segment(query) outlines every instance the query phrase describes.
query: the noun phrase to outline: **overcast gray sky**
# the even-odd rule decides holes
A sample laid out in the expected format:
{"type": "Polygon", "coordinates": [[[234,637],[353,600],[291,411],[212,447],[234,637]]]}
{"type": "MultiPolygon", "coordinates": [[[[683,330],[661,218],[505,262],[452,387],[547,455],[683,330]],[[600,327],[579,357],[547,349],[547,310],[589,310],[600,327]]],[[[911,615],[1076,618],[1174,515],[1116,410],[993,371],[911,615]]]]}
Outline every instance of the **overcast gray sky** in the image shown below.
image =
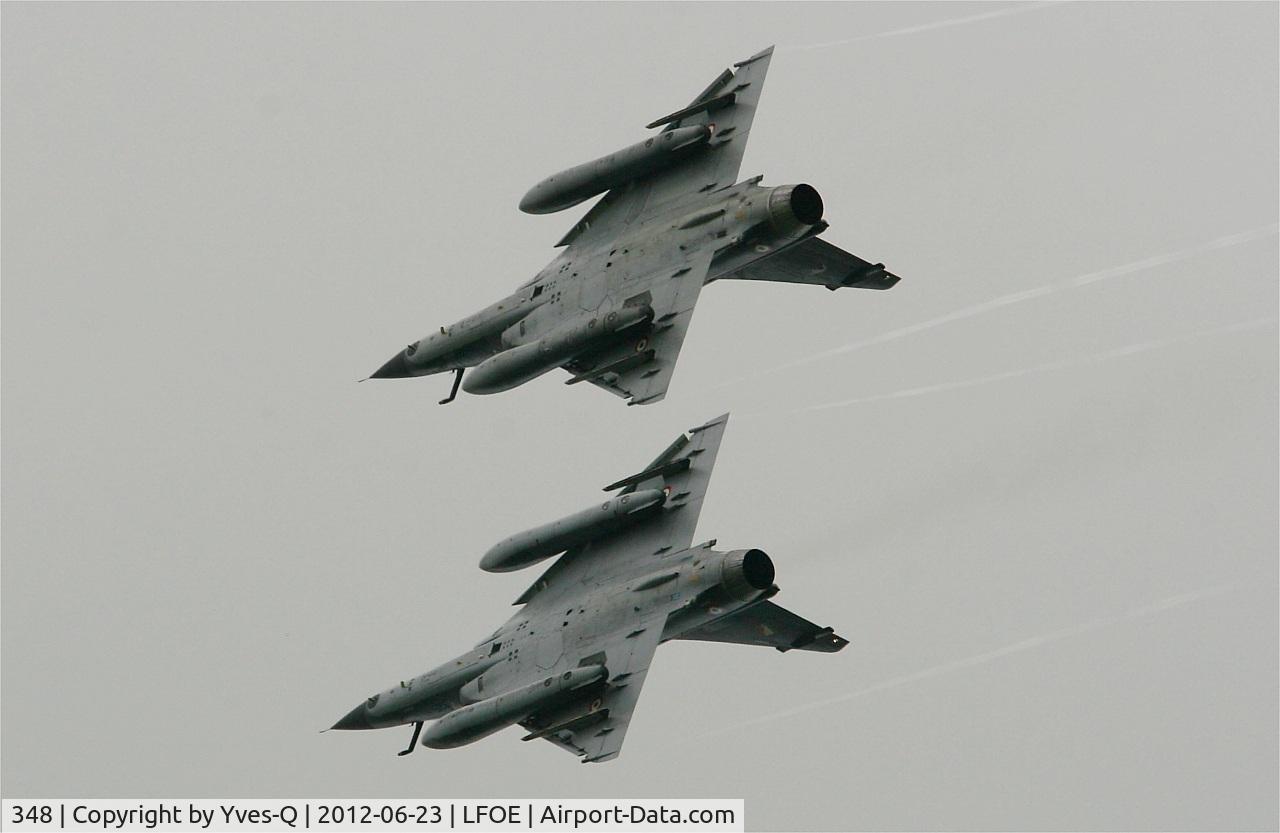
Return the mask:
{"type": "Polygon", "coordinates": [[[3,789],[6,796],[179,797],[746,796],[750,828],[1275,828],[1277,824],[1277,4],[447,5],[3,4],[3,789]],[[816,185],[826,199],[829,239],[904,276],[885,294],[725,281],[704,292],[667,401],[639,409],[553,374],[509,393],[438,406],[447,378],[354,384],[405,343],[488,304],[536,272],[580,212],[525,217],[515,203],[535,180],[643,137],[642,124],[685,103],[723,68],[772,43],[778,46],[741,175],[816,185]],[[771,552],[786,605],[853,640],[836,656],[679,642],[660,649],[621,759],[589,768],[546,744],[518,743],[518,728],[461,750],[396,757],[409,731],[317,734],[366,695],[457,654],[502,621],[532,575],[483,575],[474,564],[498,537],[589,504],[604,484],[641,466],[682,428],[733,411],[698,536],[771,552]]]}

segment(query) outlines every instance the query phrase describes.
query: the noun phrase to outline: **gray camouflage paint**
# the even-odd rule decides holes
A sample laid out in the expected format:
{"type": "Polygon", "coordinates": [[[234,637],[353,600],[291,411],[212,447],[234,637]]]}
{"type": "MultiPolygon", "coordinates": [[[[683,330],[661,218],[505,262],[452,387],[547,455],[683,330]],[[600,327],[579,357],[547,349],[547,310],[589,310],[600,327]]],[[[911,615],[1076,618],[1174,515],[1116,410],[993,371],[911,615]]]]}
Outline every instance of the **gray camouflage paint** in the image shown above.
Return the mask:
{"type": "Polygon", "coordinates": [[[759,176],[734,184],[773,50],[772,46],[725,71],[688,106],[648,125],[663,131],[615,153],[544,178],[525,195],[519,207],[530,214],[560,211],[602,192],[609,192],[558,244],[565,250],[514,293],[477,313],[414,342],[387,361],[371,378],[402,378],[454,371],[456,383],[469,393],[488,394],[508,390],[561,366],[574,375],[567,384],[587,381],[640,405],[663,399],[701,286],[722,277],[807,283],[834,289],[846,287],[889,289],[899,280],[880,264],[872,264],[816,239],[826,228],[820,194],[809,185],[761,186],[759,176]]]}
{"type": "Polygon", "coordinates": [[[517,722],[529,730],[526,740],[544,738],[590,762],[612,760],[619,752],[651,658],[660,641],[683,639],[762,645],[780,650],[839,651],[847,641],[769,602],[777,593],[772,560],[760,549],[717,551],[713,542],[689,546],[728,416],[724,415],[682,435],[639,473],[606,487],[620,494],[588,510],[505,539],[482,558],[481,568],[494,571],[517,569],[547,557],[548,541],[567,550],[517,601],[521,609],[468,652],[428,672],[375,695],[355,707],[331,728],[355,730],[417,724],[408,752],[413,750],[425,720],[437,720],[422,737],[423,746],[450,748],[470,743],[517,722]],[[644,506],[628,524],[600,523],[631,502],[644,506]]]}

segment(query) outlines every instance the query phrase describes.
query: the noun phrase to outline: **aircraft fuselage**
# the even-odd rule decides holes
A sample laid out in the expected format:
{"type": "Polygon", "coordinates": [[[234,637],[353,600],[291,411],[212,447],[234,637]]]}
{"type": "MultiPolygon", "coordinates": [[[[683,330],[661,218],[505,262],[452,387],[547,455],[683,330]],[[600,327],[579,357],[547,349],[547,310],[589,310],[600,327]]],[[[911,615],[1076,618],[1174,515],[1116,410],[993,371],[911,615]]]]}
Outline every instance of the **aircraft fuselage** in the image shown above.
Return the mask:
{"type": "MultiPolygon", "coordinates": [[[[765,258],[824,230],[821,198],[808,185],[760,187],[758,177],[693,201],[679,201],[668,211],[656,213],[606,242],[571,245],[514,293],[449,326],[445,326],[406,347],[372,375],[374,379],[422,376],[475,367],[504,351],[544,339],[562,328],[643,302],[643,293],[630,286],[633,280],[678,267],[687,252],[709,248],[715,251],[707,284],[765,258]]],[[[554,359],[517,384],[562,364],[554,359]]],[[[464,386],[468,392],[486,393],[490,391],[464,386]]],[[[583,341],[584,352],[592,342],[583,341]]]]}

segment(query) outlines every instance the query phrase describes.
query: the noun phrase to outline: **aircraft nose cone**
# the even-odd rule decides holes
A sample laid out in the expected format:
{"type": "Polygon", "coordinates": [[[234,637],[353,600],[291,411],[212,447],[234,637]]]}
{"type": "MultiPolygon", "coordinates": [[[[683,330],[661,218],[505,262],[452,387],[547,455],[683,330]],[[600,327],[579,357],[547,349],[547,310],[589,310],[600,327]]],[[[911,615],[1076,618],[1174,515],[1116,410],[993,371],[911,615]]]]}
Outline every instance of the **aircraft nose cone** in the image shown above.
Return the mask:
{"type": "Polygon", "coordinates": [[[368,729],[372,728],[370,723],[366,704],[362,703],[347,714],[331,727],[333,730],[351,730],[368,729]]]}
{"type": "Polygon", "coordinates": [[[412,374],[406,358],[406,351],[402,350],[388,361],[378,370],[372,374],[370,378],[405,378],[411,376],[412,374]]]}

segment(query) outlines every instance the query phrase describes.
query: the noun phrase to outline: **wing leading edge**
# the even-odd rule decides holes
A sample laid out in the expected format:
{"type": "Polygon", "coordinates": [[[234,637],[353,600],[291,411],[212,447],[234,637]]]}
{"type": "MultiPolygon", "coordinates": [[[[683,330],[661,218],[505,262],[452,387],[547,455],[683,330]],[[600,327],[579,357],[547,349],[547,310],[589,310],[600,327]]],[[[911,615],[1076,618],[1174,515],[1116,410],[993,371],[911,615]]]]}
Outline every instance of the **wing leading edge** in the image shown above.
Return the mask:
{"type": "Polygon", "coordinates": [[[557,606],[561,598],[577,591],[583,581],[598,582],[630,570],[642,571],[659,556],[690,548],[729,415],[725,414],[682,434],[643,470],[608,485],[604,490],[625,493],[641,489],[661,489],[669,495],[659,515],[641,524],[566,552],[513,603],[557,606]]]}
{"type": "Polygon", "coordinates": [[[575,713],[534,715],[520,724],[531,732],[523,740],[542,738],[569,752],[581,756],[583,763],[605,762],[619,755],[653,657],[660,641],[667,615],[662,614],[650,617],[625,632],[614,635],[604,647],[605,661],[609,675],[601,690],[587,705],[585,711],[580,708],[575,713]]]}
{"type": "Polygon", "coordinates": [[[625,225],[643,220],[648,214],[673,204],[679,199],[727,187],[735,183],[773,52],[772,46],[726,69],[687,107],[653,122],[649,126],[665,125],[664,131],[695,125],[714,125],[713,135],[706,150],[683,163],[610,191],[555,245],[563,246],[594,241],[617,234],[625,225]]]}
{"type": "MultiPolygon", "coordinates": [[[[627,576],[642,575],[666,555],[690,547],[728,417],[727,413],[680,435],[640,471],[611,483],[604,489],[624,494],[640,490],[663,489],[669,496],[660,516],[636,527],[591,543],[565,554],[517,601],[533,608],[556,608],[567,598],[581,593],[583,588],[624,582],[627,576]]],[[[603,636],[588,657],[565,660],[582,664],[604,663],[609,675],[589,702],[565,710],[532,715],[520,724],[530,731],[524,740],[545,739],[591,763],[611,760],[619,755],[648,671],[670,613],[680,603],[675,600],[603,636]]]]}

